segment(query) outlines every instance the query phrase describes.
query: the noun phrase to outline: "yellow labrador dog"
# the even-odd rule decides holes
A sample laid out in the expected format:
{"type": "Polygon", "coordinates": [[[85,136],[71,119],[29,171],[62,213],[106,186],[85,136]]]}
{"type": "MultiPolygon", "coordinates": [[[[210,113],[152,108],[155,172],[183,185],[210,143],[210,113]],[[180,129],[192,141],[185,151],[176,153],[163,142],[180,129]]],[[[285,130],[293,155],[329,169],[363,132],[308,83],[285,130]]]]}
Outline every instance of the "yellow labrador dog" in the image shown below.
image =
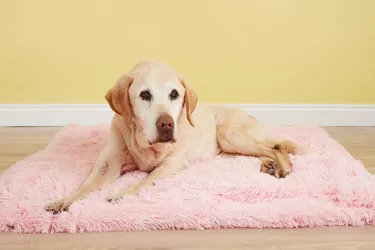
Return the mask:
{"type": "Polygon", "coordinates": [[[211,158],[222,153],[245,155],[259,157],[262,162],[260,171],[270,174],[278,178],[287,176],[291,171],[291,164],[288,154],[305,154],[306,150],[302,145],[298,145],[290,141],[285,141],[269,138],[256,119],[238,108],[198,103],[196,94],[188,85],[186,79],[166,64],[155,61],[147,60],[139,63],[129,72],[121,76],[117,82],[107,93],[105,97],[115,114],[112,120],[109,141],[107,145],[98,158],[92,171],[88,178],[79,189],[73,194],[46,205],[45,210],[57,213],[68,209],[73,202],[82,198],[90,192],[99,190],[103,185],[113,182],[119,177],[121,172],[136,170],[145,171],[149,173],[145,178],[135,185],[118,190],[107,198],[107,202],[115,202],[125,195],[137,195],[142,188],[152,185],[154,181],[170,175],[180,170],[185,165],[198,160],[211,158]]]}

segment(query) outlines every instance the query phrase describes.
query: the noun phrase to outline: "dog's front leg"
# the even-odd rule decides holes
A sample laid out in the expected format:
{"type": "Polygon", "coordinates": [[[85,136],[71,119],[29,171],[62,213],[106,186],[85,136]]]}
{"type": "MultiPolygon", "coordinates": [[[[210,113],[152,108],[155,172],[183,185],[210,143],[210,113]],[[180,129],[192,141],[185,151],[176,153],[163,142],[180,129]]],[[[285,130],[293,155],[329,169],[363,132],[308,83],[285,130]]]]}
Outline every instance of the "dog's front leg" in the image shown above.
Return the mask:
{"type": "MultiPolygon", "coordinates": [[[[127,150],[128,149],[124,150],[124,145],[121,140],[116,134],[115,131],[111,131],[111,136],[108,144],[104,150],[101,153],[97,160],[91,173],[82,185],[77,191],[70,195],[62,198],[50,203],[45,206],[45,210],[55,213],[68,210],[68,209],[73,202],[78,200],[82,198],[89,193],[99,190],[103,186],[116,180],[119,176],[123,165],[127,165],[126,158],[127,160],[127,150]]],[[[129,165],[129,169],[127,170],[131,170],[133,165],[129,165]]]]}
{"type": "Polygon", "coordinates": [[[158,180],[169,176],[179,171],[183,166],[183,164],[180,157],[170,157],[165,159],[164,159],[162,163],[157,166],[153,171],[138,183],[132,186],[118,190],[109,196],[107,197],[107,201],[112,203],[120,200],[123,196],[128,195],[138,195],[141,189],[153,185],[155,180],[158,180]]]}

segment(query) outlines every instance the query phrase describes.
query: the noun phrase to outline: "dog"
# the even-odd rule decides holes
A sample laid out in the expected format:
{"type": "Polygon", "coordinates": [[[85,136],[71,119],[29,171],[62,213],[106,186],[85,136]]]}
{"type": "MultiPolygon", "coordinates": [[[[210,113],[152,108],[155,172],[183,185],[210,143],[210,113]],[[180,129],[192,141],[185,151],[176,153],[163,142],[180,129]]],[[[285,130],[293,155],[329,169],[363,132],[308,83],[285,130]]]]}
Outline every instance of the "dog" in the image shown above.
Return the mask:
{"type": "Polygon", "coordinates": [[[135,170],[145,171],[149,174],[137,184],[118,190],[107,197],[108,202],[114,203],[126,195],[137,195],[143,188],[152,186],[155,181],[174,174],[190,163],[205,159],[209,159],[219,155],[243,155],[257,157],[261,160],[260,172],[267,173],[277,178],[283,178],[292,172],[289,154],[300,155],[306,154],[306,148],[294,142],[270,137],[256,118],[238,108],[222,105],[211,105],[198,102],[197,95],[189,85],[186,78],[165,63],[152,60],[144,60],[135,65],[130,71],[122,75],[111,89],[106,93],[105,98],[115,114],[111,122],[109,139],[106,146],[100,154],[89,176],[76,192],[46,205],[45,210],[55,213],[66,211],[73,202],[81,199],[90,192],[96,191],[105,185],[115,181],[123,173],[135,170]]]}

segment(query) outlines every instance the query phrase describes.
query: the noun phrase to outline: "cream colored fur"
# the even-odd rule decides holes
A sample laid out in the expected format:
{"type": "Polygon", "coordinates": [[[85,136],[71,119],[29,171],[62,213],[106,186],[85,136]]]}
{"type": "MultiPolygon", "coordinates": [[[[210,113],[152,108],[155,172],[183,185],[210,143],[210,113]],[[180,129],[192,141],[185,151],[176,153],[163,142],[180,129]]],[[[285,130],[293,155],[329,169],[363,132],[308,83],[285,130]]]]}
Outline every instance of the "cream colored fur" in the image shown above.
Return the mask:
{"type": "Polygon", "coordinates": [[[302,147],[290,141],[281,141],[269,138],[257,120],[242,110],[233,107],[210,105],[199,103],[193,90],[189,87],[185,78],[164,63],[149,60],[140,62],[132,70],[120,77],[117,83],[106,93],[106,99],[115,113],[111,125],[111,130],[108,144],[101,154],[96,163],[91,174],[81,187],[73,194],[46,205],[46,210],[56,212],[67,210],[73,202],[84,197],[87,193],[98,190],[104,185],[112,182],[119,177],[120,173],[137,169],[148,172],[148,176],[135,185],[124,189],[118,190],[106,199],[110,202],[114,202],[125,195],[137,195],[142,188],[152,185],[155,180],[161,179],[178,171],[184,166],[203,159],[208,159],[220,154],[240,154],[260,157],[263,163],[260,170],[276,177],[284,177],[292,171],[288,154],[303,154],[307,151],[302,147]],[[156,127],[157,118],[166,113],[173,119],[174,131],[173,140],[169,142],[158,142],[158,131],[156,127]],[[152,101],[141,100],[140,93],[147,89],[152,95],[152,101]],[[168,96],[173,89],[180,93],[178,98],[172,101],[168,96]]]}

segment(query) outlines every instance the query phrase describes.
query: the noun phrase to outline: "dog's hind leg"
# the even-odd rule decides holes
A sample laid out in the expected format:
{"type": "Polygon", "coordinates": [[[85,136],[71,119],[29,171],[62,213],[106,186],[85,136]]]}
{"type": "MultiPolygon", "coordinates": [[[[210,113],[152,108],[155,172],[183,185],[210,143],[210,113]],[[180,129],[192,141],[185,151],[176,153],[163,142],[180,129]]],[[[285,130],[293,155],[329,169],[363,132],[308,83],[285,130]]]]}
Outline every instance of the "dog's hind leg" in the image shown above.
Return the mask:
{"type": "Polygon", "coordinates": [[[227,153],[253,156],[258,157],[267,157],[261,159],[263,164],[261,170],[262,172],[266,172],[278,177],[286,177],[292,170],[291,164],[288,153],[294,153],[298,148],[291,147],[291,143],[283,143],[286,141],[281,141],[274,145],[270,141],[266,141],[265,133],[260,125],[256,124],[253,119],[248,118],[247,114],[243,115],[237,113],[233,120],[230,117],[217,125],[217,140],[222,150],[227,153]],[[272,164],[270,160],[274,162],[272,164]],[[269,169],[273,169],[270,172],[269,169]]]}

